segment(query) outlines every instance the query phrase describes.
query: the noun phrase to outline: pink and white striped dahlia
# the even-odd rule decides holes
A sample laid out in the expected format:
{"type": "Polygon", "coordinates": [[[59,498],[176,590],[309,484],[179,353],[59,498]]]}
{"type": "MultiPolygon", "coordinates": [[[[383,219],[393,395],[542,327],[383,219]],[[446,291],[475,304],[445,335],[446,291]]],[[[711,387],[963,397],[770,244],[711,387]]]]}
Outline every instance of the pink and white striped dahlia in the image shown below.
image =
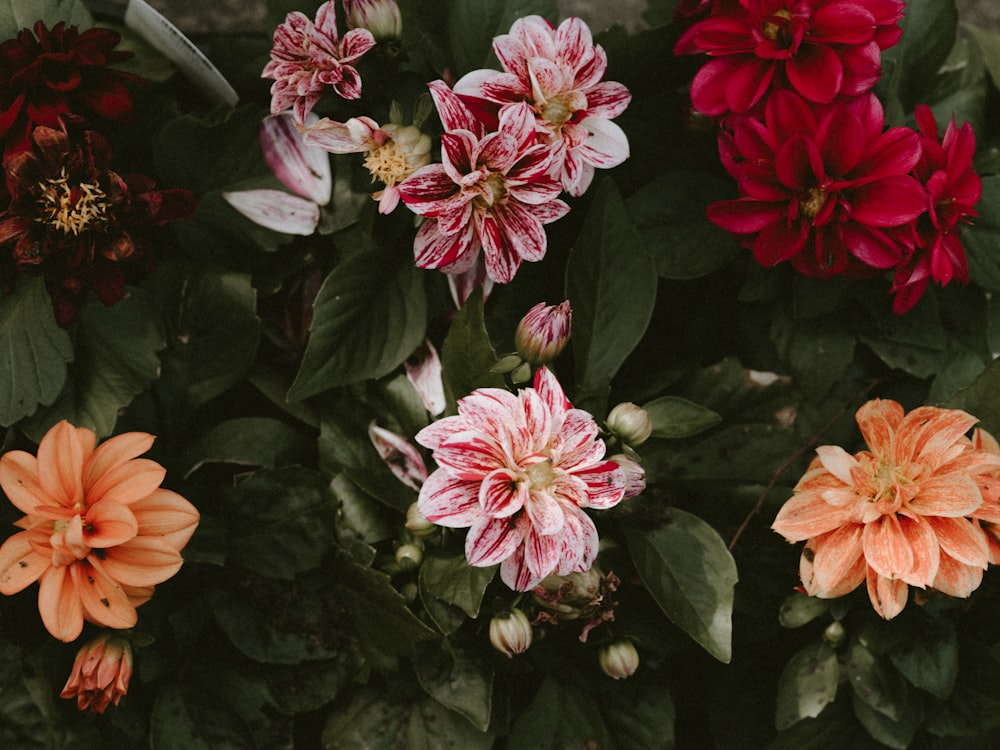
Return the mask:
{"type": "Polygon", "coordinates": [[[901,34],[899,24],[906,3],[899,0],[740,0],[713,4],[711,15],[688,28],[675,45],[674,54],[706,54],[711,58],[697,73],[691,85],[692,103],[697,110],[709,116],[747,112],[770,90],[790,88],[812,102],[829,103],[838,95],[855,96],[871,90],[881,73],[881,51],[895,45],[901,34]]]}
{"type": "Polygon", "coordinates": [[[898,315],[911,308],[923,294],[930,280],[944,286],[954,279],[964,284],[969,280],[968,265],[959,236],[961,224],[978,215],[974,208],[981,196],[982,186],[980,177],[972,168],[975,145],[975,133],[967,122],[958,128],[953,116],[940,140],[937,126],[930,108],[919,104],[915,113],[921,137],[922,155],[914,170],[914,175],[926,188],[928,200],[927,210],[916,222],[917,249],[906,264],[898,268],[890,291],[896,294],[893,309],[898,315]]]}
{"type": "Polygon", "coordinates": [[[599,534],[584,508],[607,509],[622,501],[627,479],[616,463],[604,459],[605,447],[591,414],[572,407],[555,377],[544,367],[535,374],[534,387],[523,389],[516,395],[501,389],[478,389],[459,401],[458,414],[433,423],[416,434],[417,442],[431,449],[438,467],[422,486],[417,504],[426,519],[445,527],[469,528],[465,548],[469,565],[485,567],[499,563],[502,580],[514,590],[528,591],[548,575],[589,570],[597,553],[599,534]]]}
{"type": "Polygon", "coordinates": [[[345,99],[358,99],[361,94],[361,81],[358,72],[351,64],[376,45],[372,32],[362,28],[351,29],[340,39],[336,25],[335,3],[331,0],[322,4],[317,11],[315,24],[299,11],[288,12],[285,20],[274,32],[271,56],[262,73],[262,77],[275,79],[271,89],[271,113],[276,115],[291,108],[299,124],[304,123],[308,114],[329,88],[345,99]]]}
{"type": "Polygon", "coordinates": [[[921,147],[916,133],[907,127],[885,129],[883,110],[874,94],[835,102],[829,105],[814,105],[791,91],[779,91],[768,97],[762,121],[748,115],[736,119],[732,134],[723,134],[720,147],[725,165],[737,180],[741,197],[709,205],[708,218],[719,226],[738,235],[762,265],[769,266],[788,260],[804,275],[827,277],[844,273],[861,275],[895,267],[908,258],[914,243],[913,221],[926,209],[927,198],[923,186],[910,173],[920,159],[921,147]]]}
{"type": "Polygon", "coordinates": [[[501,111],[497,132],[490,132],[442,80],[428,84],[446,132],[441,136],[442,162],[421,168],[398,185],[401,199],[412,211],[427,218],[416,235],[414,246],[416,266],[460,274],[471,269],[483,251],[487,276],[498,283],[510,283],[522,261],[538,261],[544,257],[548,243],[543,226],[560,218],[569,211],[569,206],[558,198],[562,187],[551,175],[553,148],[536,140],[534,115],[524,101],[501,111]]]}
{"type": "Polygon", "coordinates": [[[590,186],[596,168],[608,169],[622,163],[629,155],[629,143],[623,130],[611,121],[625,110],[632,98],[624,84],[602,80],[607,68],[606,53],[600,45],[594,45],[589,27],[579,18],[567,18],[557,29],[541,16],[528,16],[515,21],[508,34],[496,37],[493,47],[505,71],[481,70],[470,72],[456,83],[454,90],[476,109],[500,110],[523,101],[532,107],[539,131],[554,150],[553,173],[570,195],[579,196],[590,186]]]}

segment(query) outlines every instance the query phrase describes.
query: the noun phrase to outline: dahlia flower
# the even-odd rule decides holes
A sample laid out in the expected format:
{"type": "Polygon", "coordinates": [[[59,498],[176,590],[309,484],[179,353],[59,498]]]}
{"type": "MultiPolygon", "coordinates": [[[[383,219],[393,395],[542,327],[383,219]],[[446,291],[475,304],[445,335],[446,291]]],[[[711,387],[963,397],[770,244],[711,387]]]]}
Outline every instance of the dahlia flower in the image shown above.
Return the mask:
{"type": "Polygon", "coordinates": [[[543,367],[536,374],[533,388],[523,389],[516,395],[502,389],[479,389],[459,401],[458,414],[433,423],[416,434],[417,442],[431,449],[439,467],[424,482],[417,503],[425,518],[444,527],[469,528],[465,544],[466,557],[471,566],[486,567],[499,563],[502,580],[513,590],[528,591],[551,573],[565,574],[590,569],[597,552],[599,534],[584,508],[607,509],[622,501],[626,482],[616,463],[604,460],[605,447],[591,414],[571,407],[555,377],[543,367]]]}
{"type": "Polygon", "coordinates": [[[919,104],[915,113],[921,137],[921,156],[913,173],[927,191],[927,211],[919,217],[916,226],[916,250],[908,262],[898,268],[890,291],[895,293],[894,310],[898,315],[911,308],[923,294],[931,279],[944,287],[953,279],[965,284],[969,279],[968,266],[959,236],[961,224],[978,215],[974,208],[982,193],[981,179],[972,168],[975,145],[975,134],[968,122],[957,128],[953,116],[940,140],[936,123],[929,107],[919,104]]]}
{"type": "Polygon", "coordinates": [[[102,303],[109,305],[121,299],[127,273],[147,270],[153,266],[152,227],[192,216],[196,202],[193,192],[180,189],[157,191],[151,178],[135,174],[120,175],[110,169],[111,149],[105,138],[91,130],[71,138],[66,130],[37,126],[32,133],[33,149],[16,154],[5,161],[8,197],[5,204],[0,196],[0,246],[7,256],[0,265],[0,281],[8,290],[13,284],[12,272],[44,276],[58,324],[66,328],[74,321],[88,288],[93,288],[102,303]]]}
{"type": "Polygon", "coordinates": [[[128,119],[133,113],[133,102],[128,82],[143,82],[138,76],[108,67],[132,57],[133,53],[114,49],[120,40],[120,35],[111,29],[92,28],[80,33],[77,26],[67,26],[62,21],[49,30],[41,20],[34,25],[34,33],[25,27],[16,38],[0,43],[0,136],[4,143],[4,156],[31,149],[30,133],[37,124],[59,129],[67,118],[96,127],[108,122],[128,119]]]}
{"type": "Polygon", "coordinates": [[[200,517],[197,509],[178,494],[159,488],[166,472],[158,463],[138,457],[151,448],[154,436],[136,432],[118,435],[97,446],[94,432],[62,421],[50,429],[39,444],[37,458],[23,451],[11,451],[0,457],[0,485],[9,500],[26,515],[15,524],[22,529],[0,545],[0,593],[10,596],[39,581],[38,606],[44,626],[57,639],[68,642],[79,637],[85,620],[114,629],[130,628],[137,623],[137,607],[152,597],[154,586],[173,576],[183,564],[180,552],[194,532],[200,517]]]}
{"type": "Polygon", "coordinates": [[[414,212],[426,217],[416,236],[414,246],[417,267],[437,269],[460,274],[472,268],[483,250],[486,274],[497,283],[510,283],[522,261],[539,261],[545,256],[547,241],[543,226],[564,216],[570,207],[556,197],[562,192],[559,182],[550,177],[553,149],[536,141],[534,118],[529,106],[522,102],[501,111],[498,131],[487,133],[483,125],[442,80],[428,84],[446,132],[442,135],[442,163],[423,167],[398,185],[402,201],[414,212]]]}
{"type": "Polygon", "coordinates": [[[821,446],[794,493],[778,513],[772,528],[791,542],[806,541],[799,569],[806,594],[823,598],[842,597],[865,581],[872,605],[881,617],[891,620],[905,607],[909,586],[931,587],[954,597],[967,597],[978,587],[991,556],[987,537],[978,522],[969,519],[984,505],[980,485],[1000,469],[1000,455],[977,448],[965,433],[978,421],[963,411],[924,406],[907,413],[895,401],[874,399],[861,407],[855,416],[868,448],[852,456],[838,446],[821,446]]]}
{"type": "Polygon", "coordinates": [[[361,80],[357,71],[351,64],[371,49],[376,43],[370,31],[362,28],[350,29],[341,39],[337,32],[335,2],[328,0],[317,9],[315,22],[309,20],[303,13],[296,11],[290,12],[274,32],[271,56],[262,73],[262,77],[274,79],[271,89],[271,113],[276,115],[291,108],[298,123],[304,123],[308,114],[329,88],[345,99],[358,99],[361,94],[361,80]]]}
{"type": "Polygon", "coordinates": [[[594,45],[589,27],[580,18],[565,19],[556,30],[541,16],[526,16],[515,21],[508,34],[496,37],[493,47],[505,71],[479,70],[469,73],[456,83],[454,90],[478,112],[486,111],[487,121],[495,120],[497,106],[500,111],[519,102],[526,102],[533,111],[538,131],[553,150],[553,174],[571,196],[582,195],[592,182],[595,168],[608,169],[621,163],[630,156],[627,136],[612,120],[624,112],[632,97],[622,83],[602,81],[607,67],[606,55],[601,45],[594,45]]]}
{"type": "Polygon", "coordinates": [[[735,120],[732,135],[722,134],[720,142],[724,165],[737,180],[741,197],[709,205],[708,219],[736,235],[762,265],[769,266],[788,260],[804,275],[827,277],[847,272],[858,274],[895,267],[907,258],[914,243],[912,223],[927,207],[926,191],[910,173],[921,157],[920,139],[910,128],[896,127],[884,131],[884,115],[880,102],[872,95],[816,106],[792,92],[775,92],[765,104],[763,121],[746,115],[735,120]]]}
{"type": "Polygon", "coordinates": [[[829,103],[839,95],[856,96],[871,90],[881,74],[881,52],[897,43],[901,35],[899,24],[905,5],[904,0],[817,0],[808,4],[797,0],[740,0],[715,4],[709,16],[690,27],[675,44],[674,54],[706,54],[711,58],[696,74],[691,85],[692,103],[697,111],[710,116],[748,112],[769,90],[792,89],[811,102],[829,103]]]}
{"type": "Polygon", "coordinates": [[[103,713],[109,705],[118,705],[122,697],[127,693],[133,669],[133,656],[131,646],[127,639],[110,631],[106,631],[80,648],[73,665],[71,673],[59,696],[63,698],[76,698],[78,710],[89,710],[94,713],[103,713]]]}

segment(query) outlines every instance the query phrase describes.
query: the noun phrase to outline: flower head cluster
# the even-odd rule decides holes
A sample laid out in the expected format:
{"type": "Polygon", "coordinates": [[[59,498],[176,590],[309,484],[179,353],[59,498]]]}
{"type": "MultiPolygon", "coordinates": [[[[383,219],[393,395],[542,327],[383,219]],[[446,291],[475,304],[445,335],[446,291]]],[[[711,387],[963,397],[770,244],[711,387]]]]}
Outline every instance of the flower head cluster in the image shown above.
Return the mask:
{"type": "Polygon", "coordinates": [[[682,35],[675,46],[675,54],[707,54],[711,59],[700,68],[691,85],[692,103],[697,110],[708,116],[748,112],[774,90],[793,90],[809,101],[828,104],[838,96],[856,96],[871,90],[881,74],[881,52],[897,43],[901,35],[899,24],[905,5],[904,0],[819,0],[807,4],[798,0],[740,0],[714,4],[708,17],[697,22],[682,35]]]}
{"type": "Polygon", "coordinates": [[[137,607],[152,597],[154,586],[172,577],[182,567],[181,551],[198,525],[199,514],[192,504],[176,493],[160,488],[166,470],[156,462],[139,457],[152,446],[154,436],[137,432],[121,434],[97,446],[94,432],[62,422],[52,427],[39,444],[37,457],[23,451],[11,451],[0,457],[0,485],[9,500],[25,515],[16,524],[21,529],[0,546],[0,594],[13,595],[37,581],[39,585],[38,604],[44,626],[54,637],[67,642],[79,637],[85,620],[110,628],[123,629],[136,625],[137,607]]]}
{"type": "Polygon", "coordinates": [[[89,710],[94,713],[103,713],[109,705],[118,705],[122,697],[127,693],[133,669],[133,655],[131,646],[126,638],[110,631],[106,631],[81,647],[74,662],[70,676],[60,694],[62,698],[76,698],[78,710],[89,710]]]}
{"type": "MultiPolygon", "coordinates": [[[[986,487],[996,496],[996,476],[1000,471],[1000,454],[981,448],[965,435],[977,420],[963,411],[924,406],[907,413],[895,401],[874,399],[861,407],[855,416],[868,448],[853,456],[838,446],[822,446],[771,527],[791,542],[806,541],[799,568],[805,593],[826,599],[845,595],[864,582],[874,609],[886,620],[898,615],[906,604],[909,586],[931,587],[954,597],[968,597],[979,585],[991,556],[988,538],[976,517],[983,512],[986,487]]],[[[995,500],[984,510],[998,519],[995,500]]]]}
{"type": "Polygon", "coordinates": [[[328,89],[346,99],[358,99],[361,94],[361,78],[352,64],[375,45],[375,39],[367,28],[353,28],[340,37],[337,28],[335,3],[329,0],[318,8],[314,22],[299,11],[288,12],[285,20],[274,32],[271,56],[262,73],[262,77],[274,79],[271,89],[271,113],[276,115],[291,108],[298,123],[304,123],[308,114],[328,89]]]}
{"type": "Polygon", "coordinates": [[[16,38],[0,43],[0,136],[4,143],[4,155],[8,156],[31,148],[30,134],[38,124],[57,129],[69,120],[87,123],[93,127],[109,121],[119,121],[131,117],[134,111],[132,95],[127,84],[142,81],[138,76],[109,67],[131,57],[133,53],[115,49],[121,36],[111,29],[91,28],[81,33],[76,26],[67,26],[61,22],[50,29],[41,20],[34,25],[34,32],[24,28],[16,38]]]}
{"type": "Polygon", "coordinates": [[[419,432],[415,440],[432,450],[438,467],[424,483],[419,494],[419,509],[427,519],[445,527],[469,528],[464,547],[469,564],[482,567],[500,564],[501,579],[514,590],[528,591],[549,575],[589,570],[597,553],[598,533],[585,508],[607,509],[622,501],[626,483],[616,463],[604,459],[605,447],[591,414],[572,407],[552,373],[542,367],[536,374],[533,388],[524,388],[516,395],[501,389],[479,389],[459,401],[458,414],[433,423],[419,432]]]}
{"type": "Polygon", "coordinates": [[[496,113],[524,101],[531,107],[539,134],[553,150],[552,172],[570,195],[579,196],[590,186],[596,168],[610,168],[623,162],[629,155],[628,140],[620,127],[611,121],[625,111],[632,96],[623,84],[602,80],[607,68],[606,54],[600,45],[594,45],[590,30],[580,18],[567,18],[556,29],[541,16],[526,16],[515,21],[508,34],[496,37],[493,47],[504,71],[479,70],[469,73],[456,83],[454,90],[476,110],[495,120],[496,113]]]}
{"type": "Polygon", "coordinates": [[[44,276],[58,323],[66,328],[75,319],[87,290],[92,288],[103,303],[111,304],[122,298],[127,272],[148,269],[152,264],[152,227],[192,215],[196,200],[190,191],[178,189],[157,191],[151,178],[134,174],[121,175],[111,169],[111,147],[107,140],[94,130],[71,135],[67,130],[37,126],[31,133],[32,149],[18,153],[5,161],[7,197],[0,197],[0,246],[7,256],[0,265],[3,283],[9,290],[17,273],[44,276]]]}

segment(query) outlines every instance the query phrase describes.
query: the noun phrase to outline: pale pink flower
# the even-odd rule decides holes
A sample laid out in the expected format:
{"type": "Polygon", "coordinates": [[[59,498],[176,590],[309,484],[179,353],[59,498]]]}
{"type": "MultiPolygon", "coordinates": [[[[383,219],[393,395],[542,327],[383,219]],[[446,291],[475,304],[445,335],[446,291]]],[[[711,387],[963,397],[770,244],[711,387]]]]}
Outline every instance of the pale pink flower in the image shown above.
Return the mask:
{"type": "Polygon", "coordinates": [[[346,99],[358,99],[361,94],[361,78],[352,64],[376,44],[371,32],[366,29],[351,29],[340,39],[336,25],[335,3],[330,0],[318,7],[315,23],[298,10],[288,13],[284,22],[277,27],[274,33],[271,56],[262,73],[262,77],[274,79],[271,89],[271,112],[275,115],[292,108],[298,123],[304,123],[309,112],[329,89],[346,99]]]}
{"type": "Polygon", "coordinates": [[[493,47],[505,71],[479,70],[469,73],[456,83],[455,92],[469,100],[480,100],[479,107],[504,109],[520,102],[526,102],[533,110],[539,132],[554,150],[553,173],[568,193],[578,197],[590,186],[596,168],[608,169],[621,163],[630,155],[626,133],[612,121],[627,108],[632,96],[623,84],[602,80],[607,68],[606,53],[600,45],[594,45],[590,29],[585,22],[575,17],[564,20],[557,29],[541,16],[526,16],[515,21],[508,34],[496,37],[493,47]]]}
{"type": "Polygon", "coordinates": [[[869,448],[853,456],[838,446],[819,446],[816,457],[771,526],[791,542],[806,541],[799,568],[806,594],[829,599],[845,595],[865,581],[873,608],[885,619],[893,618],[905,607],[909,586],[931,587],[955,597],[968,597],[979,585],[990,558],[988,539],[978,522],[969,519],[983,507],[982,483],[1000,471],[1000,456],[977,447],[965,434],[978,420],[961,410],[924,406],[907,413],[895,401],[875,399],[862,406],[855,417],[869,448]]]}
{"type": "Polygon", "coordinates": [[[404,362],[404,368],[407,378],[414,388],[426,410],[432,415],[436,416],[444,411],[447,405],[442,374],[442,364],[437,350],[429,339],[425,339],[424,343],[404,362]]]}
{"type": "Polygon", "coordinates": [[[487,276],[499,283],[510,283],[522,262],[542,260],[548,247],[544,226],[567,214],[570,206],[558,199],[560,184],[550,176],[553,149],[537,142],[533,115],[528,105],[522,102],[502,110],[498,131],[487,133],[484,126],[442,80],[429,83],[445,132],[442,136],[442,163],[425,166],[399,185],[402,200],[412,211],[426,217],[414,241],[416,266],[458,273],[470,270],[483,250],[487,276]]]}
{"type": "Polygon", "coordinates": [[[379,455],[396,478],[408,487],[418,491],[428,475],[423,459],[417,449],[405,437],[378,426],[374,420],[369,424],[368,431],[369,439],[379,455]]]}
{"type": "Polygon", "coordinates": [[[418,504],[426,519],[446,527],[469,528],[464,548],[470,566],[486,567],[500,563],[501,579],[514,590],[528,591],[549,574],[589,570],[598,549],[598,532],[584,508],[607,509],[620,503],[625,491],[625,479],[618,465],[604,459],[605,447],[592,415],[572,407],[554,376],[544,366],[536,374],[533,388],[522,389],[517,395],[501,389],[478,389],[458,402],[458,414],[435,422],[417,433],[416,441],[432,450],[438,467],[421,487],[418,504]]]}
{"type": "Polygon", "coordinates": [[[556,358],[566,346],[570,337],[572,313],[569,301],[565,301],[557,305],[547,305],[543,302],[534,305],[520,321],[515,332],[515,347],[522,359],[532,364],[547,364],[556,358]]]}

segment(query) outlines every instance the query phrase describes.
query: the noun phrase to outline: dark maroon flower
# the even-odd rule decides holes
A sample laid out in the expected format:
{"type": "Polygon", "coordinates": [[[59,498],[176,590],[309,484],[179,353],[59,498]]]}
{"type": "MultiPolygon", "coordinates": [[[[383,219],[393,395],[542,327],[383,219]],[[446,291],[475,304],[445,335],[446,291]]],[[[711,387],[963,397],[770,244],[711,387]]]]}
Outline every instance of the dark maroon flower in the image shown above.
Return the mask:
{"type": "Polygon", "coordinates": [[[723,163],[737,180],[741,198],[710,204],[707,217],[721,227],[738,235],[762,265],[770,266],[788,260],[805,275],[827,277],[839,274],[864,275],[873,269],[892,269],[907,258],[914,243],[912,221],[925,210],[927,198],[922,185],[910,173],[921,157],[920,139],[909,127],[884,130],[883,108],[873,94],[825,105],[813,105],[793,92],[781,91],[769,96],[762,120],[748,116],[735,119],[733,133],[722,136],[723,163]]]}
{"type": "Polygon", "coordinates": [[[108,67],[131,57],[133,53],[114,49],[121,36],[111,29],[93,28],[81,33],[76,26],[66,26],[62,21],[49,30],[40,20],[33,30],[23,29],[16,38],[0,43],[0,136],[4,141],[4,156],[31,148],[30,132],[38,124],[57,129],[67,119],[87,123],[92,127],[129,118],[133,112],[132,96],[127,83],[143,81],[138,76],[108,67]]]}
{"type": "Polygon", "coordinates": [[[748,112],[769,90],[792,89],[812,102],[829,103],[838,95],[855,96],[871,90],[880,75],[881,51],[897,43],[901,32],[898,23],[904,11],[904,0],[742,0],[714,3],[710,15],[687,30],[675,44],[674,54],[707,54],[711,59],[697,72],[690,89],[694,108],[708,116],[748,112]]]}
{"type": "Polygon", "coordinates": [[[75,320],[87,289],[91,287],[105,305],[121,299],[127,272],[152,268],[152,227],[192,216],[196,201],[193,192],[179,189],[155,191],[153,181],[143,175],[119,175],[110,169],[111,148],[105,138],[93,131],[84,131],[72,140],[66,130],[37,126],[31,134],[32,148],[5,159],[6,193],[0,197],[0,246],[3,250],[2,284],[9,290],[17,273],[44,276],[58,323],[65,328],[75,320]]]}
{"type": "Polygon", "coordinates": [[[976,136],[968,122],[958,128],[953,116],[940,140],[937,126],[930,108],[919,104],[915,113],[921,137],[922,155],[912,174],[924,185],[927,195],[927,210],[916,222],[916,249],[911,258],[897,269],[890,291],[896,294],[893,310],[900,315],[917,303],[931,279],[943,286],[956,278],[961,284],[968,281],[968,265],[959,236],[960,224],[978,215],[974,208],[981,195],[981,180],[972,167],[976,136]]]}

